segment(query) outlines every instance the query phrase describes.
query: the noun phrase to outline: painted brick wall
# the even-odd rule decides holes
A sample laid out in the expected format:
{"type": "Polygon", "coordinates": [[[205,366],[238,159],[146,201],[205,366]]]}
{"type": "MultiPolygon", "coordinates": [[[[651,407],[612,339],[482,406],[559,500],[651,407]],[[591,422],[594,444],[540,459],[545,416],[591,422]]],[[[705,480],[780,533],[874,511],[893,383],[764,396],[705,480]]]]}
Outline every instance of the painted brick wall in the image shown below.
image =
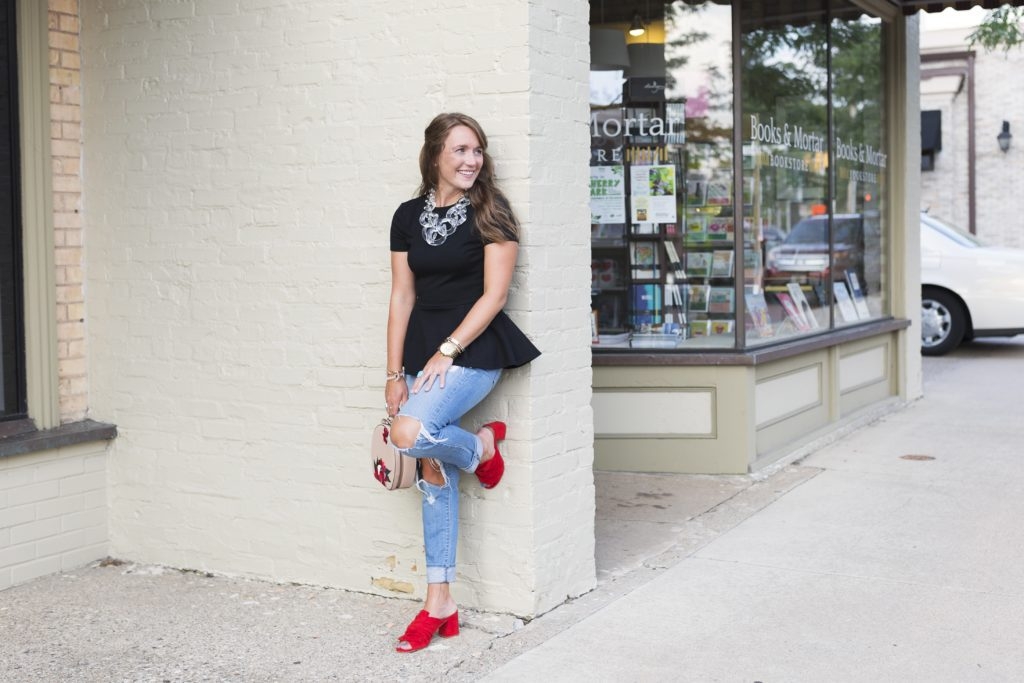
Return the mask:
{"type": "Polygon", "coordinates": [[[586,92],[586,4],[564,1],[537,7],[523,0],[471,4],[458,0],[402,4],[213,0],[167,3],[97,0],[82,11],[84,119],[88,142],[84,173],[90,231],[88,261],[91,414],[119,425],[111,459],[111,553],[143,561],[399,595],[424,592],[418,493],[379,491],[370,478],[366,435],[382,414],[390,216],[415,191],[422,129],[439,110],[463,110],[476,116],[488,131],[500,178],[525,224],[523,247],[508,310],[545,353],[533,366],[508,373],[498,392],[466,420],[471,425],[491,416],[509,419],[507,481],[487,494],[468,480],[464,487],[458,595],[464,604],[530,614],[593,586],[593,492],[591,462],[586,92]]]}
{"type": "MultiPolygon", "coordinates": [[[[977,234],[989,243],[1024,248],[1024,223],[1019,219],[1024,211],[1024,198],[1016,187],[1024,173],[1024,147],[1021,142],[1024,131],[1024,90],[1009,85],[1017,82],[1024,65],[1024,52],[1018,50],[987,52],[978,48],[975,59],[975,106],[976,220],[977,234]],[[996,139],[1004,120],[1009,121],[1014,138],[1007,154],[1000,151],[996,139]]],[[[940,109],[943,117],[943,149],[936,157],[935,172],[922,172],[922,207],[966,229],[969,222],[967,131],[969,126],[967,107],[967,86],[958,92],[929,93],[927,81],[923,84],[922,109],[940,109]]],[[[967,50],[967,35],[973,28],[922,32],[922,45],[926,52],[950,52],[967,50]]],[[[937,68],[954,63],[937,62],[927,64],[928,68],[937,68]]]]}
{"type": "Polygon", "coordinates": [[[49,0],[48,8],[51,124],[51,151],[53,163],[53,181],[54,231],[57,299],[59,406],[61,421],[66,423],[83,419],[87,415],[88,404],[83,263],[83,229],[81,164],[82,148],[81,101],[81,68],[79,34],[78,0],[49,0]]]}
{"type": "Polygon", "coordinates": [[[107,555],[106,442],[61,449],[44,453],[0,459],[0,589],[50,573],[74,568],[107,555]]]}

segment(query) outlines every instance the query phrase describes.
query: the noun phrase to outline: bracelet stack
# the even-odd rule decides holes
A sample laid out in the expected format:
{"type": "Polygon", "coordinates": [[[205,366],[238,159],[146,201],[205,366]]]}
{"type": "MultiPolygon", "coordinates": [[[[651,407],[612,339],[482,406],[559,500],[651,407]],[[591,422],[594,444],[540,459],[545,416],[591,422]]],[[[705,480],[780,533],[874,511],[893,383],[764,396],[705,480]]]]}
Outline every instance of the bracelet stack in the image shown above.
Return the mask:
{"type": "Polygon", "coordinates": [[[386,382],[396,381],[400,381],[404,380],[405,376],[404,366],[398,370],[393,371],[388,369],[386,372],[386,382]]]}
{"type": "Polygon", "coordinates": [[[442,343],[437,350],[441,355],[452,359],[456,358],[464,352],[464,348],[459,341],[449,336],[442,343]]]}

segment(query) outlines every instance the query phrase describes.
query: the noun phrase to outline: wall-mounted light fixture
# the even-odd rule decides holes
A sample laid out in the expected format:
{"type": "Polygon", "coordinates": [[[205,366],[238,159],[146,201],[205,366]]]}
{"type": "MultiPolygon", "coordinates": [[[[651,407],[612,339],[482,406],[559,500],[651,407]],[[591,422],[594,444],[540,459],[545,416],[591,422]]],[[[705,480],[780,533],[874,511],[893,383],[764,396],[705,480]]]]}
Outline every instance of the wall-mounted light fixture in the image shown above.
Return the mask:
{"type": "Polygon", "coordinates": [[[634,37],[643,35],[647,31],[642,18],[639,12],[635,12],[631,25],[628,30],[629,34],[634,37]]]}
{"type": "Polygon", "coordinates": [[[1008,151],[1012,137],[1010,130],[1010,125],[1008,121],[1002,121],[1002,131],[997,136],[997,140],[1001,151],[1005,153],[1008,151]]]}

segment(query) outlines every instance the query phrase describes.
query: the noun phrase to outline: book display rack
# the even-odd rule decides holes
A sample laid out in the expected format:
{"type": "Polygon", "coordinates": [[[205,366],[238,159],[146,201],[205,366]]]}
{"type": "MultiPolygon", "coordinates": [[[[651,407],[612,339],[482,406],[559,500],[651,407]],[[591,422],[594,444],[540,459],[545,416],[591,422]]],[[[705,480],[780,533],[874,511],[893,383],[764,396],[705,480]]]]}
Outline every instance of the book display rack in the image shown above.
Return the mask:
{"type": "Polygon", "coordinates": [[[676,348],[691,345],[728,347],[734,344],[736,317],[736,278],[752,266],[736,255],[736,236],[732,207],[732,173],[727,159],[721,159],[714,145],[686,140],[684,102],[627,102],[627,106],[607,108],[594,112],[594,130],[623,132],[617,148],[614,140],[594,153],[591,167],[593,343],[595,347],[676,348]]]}

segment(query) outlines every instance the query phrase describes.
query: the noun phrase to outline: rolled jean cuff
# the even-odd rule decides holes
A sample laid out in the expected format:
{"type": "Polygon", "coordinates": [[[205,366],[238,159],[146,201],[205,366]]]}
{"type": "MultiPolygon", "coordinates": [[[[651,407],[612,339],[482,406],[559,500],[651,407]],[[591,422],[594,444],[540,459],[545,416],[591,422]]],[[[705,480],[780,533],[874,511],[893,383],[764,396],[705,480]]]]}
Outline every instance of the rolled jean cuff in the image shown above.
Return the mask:
{"type": "Polygon", "coordinates": [[[448,583],[454,583],[456,571],[455,567],[436,567],[428,566],[426,569],[427,584],[448,583]]]}

